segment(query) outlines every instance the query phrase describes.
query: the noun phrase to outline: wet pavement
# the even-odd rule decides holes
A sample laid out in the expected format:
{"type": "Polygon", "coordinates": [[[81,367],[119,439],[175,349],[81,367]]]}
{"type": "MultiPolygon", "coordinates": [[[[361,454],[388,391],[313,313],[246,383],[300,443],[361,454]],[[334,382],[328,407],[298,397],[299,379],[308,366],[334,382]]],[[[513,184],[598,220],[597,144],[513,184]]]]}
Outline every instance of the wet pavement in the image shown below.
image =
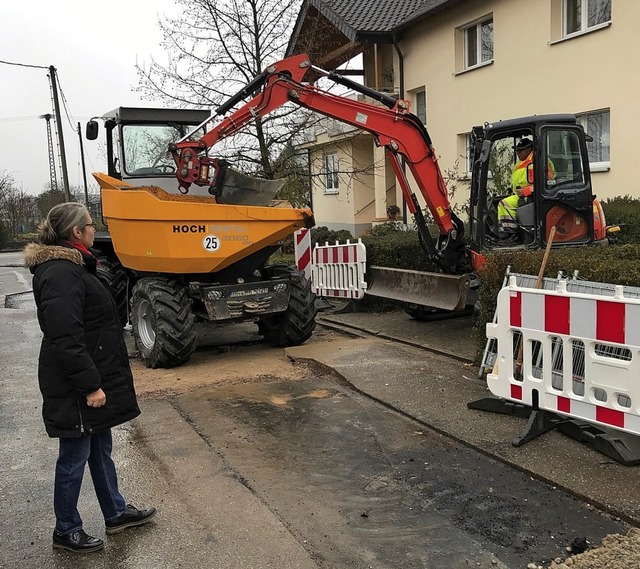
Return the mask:
{"type": "MultiPolygon", "coordinates": [[[[122,465],[121,486],[126,498],[141,506],[156,505],[160,511],[154,523],[109,538],[106,551],[83,558],[51,550],[51,487],[58,442],[47,438],[42,425],[35,367],[40,335],[33,309],[20,293],[31,280],[18,269],[0,266],[0,294],[11,294],[16,307],[0,310],[0,437],[0,567],[137,568],[210,567],[236,569],[262,568],[484,566],[526,567],[521,559],[539,560],[553,554],[554,539],[568,540],[582,527],[596,537],[623,527],[614,516],[640,526],[638,467],[626,467],[554,431],[518,449],[510,442],[524,427],[526,420],[469,410],[465,404],[489,394],[471,363],[476,350],[469,319],[418,323],[404,313],[321,313],[320,325],[350,332],[351,338],[287,348],[288,357],[318,372],[291,392],[274,383],[267,401],[254,399],[239,386],[167,399],[142,400],[142,417],[114,430],[116,460],[122,465]],[[277,467],[288,461],[302,469],[307,461],[318,465],[309,478],[293,471],[284,477],[277,467]],[[549,528],[538,526],[527,514],[544,510],[549,528]],[[450,488],[439,487],[425,472],[452,478],[450,488]],[[291,501],[279,504],[270,490],[288,489],[291,501]],[[296,411],[295,422],[276,420],[291,407],[296,411]],[[394,531],[386,535],[383,517],[395,517],[394,531]],[[378,562],[388,550],[404,563],[378,562]],[[239,452],[244,443],[252,443],[255,457],[239,452]],[[526,551],[518,553],[508,540],[519,539],[526,551]],[[338,552],[330,549],[339,538],[346,540],[338,552]],[[598,508],[613,513],[614,519],[600,515],[598,508]],[[418,514],[426,510],[432,513],[429,522],[418,514]],[[314,440],[315,431],[326,433],[322,439],[314,440]],[[271,466],[264,474],[255,465],[271,466]],[[446,539],[453,543],[446,558],[446,539]],[[341,564],[339,552],[350,564],[341,564]],[[333,381],[317,379],[327,374],[333,381]]],[[[89,532],[104,538],[99,511],[87,477],[80,504],[89,532]]]]}
{"type": "Polygon", "coordinates": [[[345,345],[300,346],[286,349],[291,358],[317,362],[336,372],[357,389],[403,413],[467,445],[580,497],[592,505],[609,512],[635,525],[640,525],[640,489],[639,466],[625,466],[583,444],[555,431],[549,432],[521,447],[515,447],[510,443],[526,427],[526,419],[468,409],[466,404],[491,395],[484,381],[478,379],[478,367],[469,363],[475,357],[477,345],[472,335],[471,317],[420,323],[401,311],[382,314],[361,312],[339,314],[323,312],[319,320],[323,325],[360,334],[361,338],[345,345]],[[437,352],[454,354],[459,361],[422,349],[416,346],[431,346],[437,352]],[[385,338],[402,338],[405,344],[390,342],[385,338]]]}
{"type": "Polygon", "coordinates": [[[182,415],[190,418],[202,437],[212,445],[234,471],[241,473],[246,485],[261,499],[317,560],[320,567],[351,568],[373,567],[379,569],[436,567],[440,569],[525,567],[533,560],[550,560],[565,553],[565,547],[581,536],[598,543],[606,534],[627,529],[566,493],[541,482],[532,481],[529,475],[496,461],[430,429],[353,390],[349,384],[320,376],[312,369],[295,382],[264,378],[258,383],[203,387],[172,399],[182,415]]]}

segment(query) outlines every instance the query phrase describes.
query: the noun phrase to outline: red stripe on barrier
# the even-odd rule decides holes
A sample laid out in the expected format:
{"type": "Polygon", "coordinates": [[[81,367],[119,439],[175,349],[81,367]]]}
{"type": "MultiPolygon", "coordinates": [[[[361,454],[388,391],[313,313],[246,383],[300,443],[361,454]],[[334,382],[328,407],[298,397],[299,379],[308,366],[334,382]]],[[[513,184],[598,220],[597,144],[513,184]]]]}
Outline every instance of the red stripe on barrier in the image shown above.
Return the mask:
{"type": "Polygon", "coordinates": [[[304,271],[310,263],[311,261],[311,252],[308,248],[303,254],[298,261],[298,266],[297,268],[302,271],[304,271]]]}
{"type": "Polygon", "coordinates": [[[522,395],[522,387],[521,385],[517,385],[511,384],[511,398],[513,399],[522,400],[523,396],[522,395]]]}
{"type": "Polygon", "coordinates": [[[571,405],[571,401],[569,398],[557,396],[557,410],[566,413],[570,413],[571,405]]]}
{"type": "Polygon", "coordinates": [[[510,326],[515,327],[521,327],[522,317],[522,297],[520,291],[515,293],[511,293],[510,300],[510,326]]]}
{"type": "Polygon", "coordinates": [[[332,257],[332,262],[334,263],[338,263],[339,261],[339,252],[338,247],[335,247],[331,249],[332,257]]]}
{"type": "Polygon", "coordinates": [[[544,298],[545,305],[544,310],[544,321],[545,331],[554,333],[565,334],[570,334],[570,298],[561,296],[549,295],[545,295],[544,298]]]}
{"type": "Polygon", "coordinates": [[[322,260],[325,264],[329,262],[329,252],[326,248],[322,250],[322,260]]]}
{"type": "Polygon", "coordinates": [[[348,247],[343,247],[341,248],[342,256],[341,262],[344,263],[348,263],[349,261],[349,254],[348,247]]]}
{"type": "Polygon", "coordinates": [[[625,418],[625,414],[620,411],[614,410],[599,406],[596,406],[596,421],[614,426],[616,426],[620,428],[624,428],[625,418]]]}
{"type": "Polygon", "coordinates": [[[621,302],[596,301],[596,339],[625,344],[625,304],[621,302]]]}
{"type": "Polygon", "coordinates": [[[299,245],[306,236],[309,230],[307,229],[301,229],[299,233],[297,231],[296,236],[297,244],[299,245]]]}

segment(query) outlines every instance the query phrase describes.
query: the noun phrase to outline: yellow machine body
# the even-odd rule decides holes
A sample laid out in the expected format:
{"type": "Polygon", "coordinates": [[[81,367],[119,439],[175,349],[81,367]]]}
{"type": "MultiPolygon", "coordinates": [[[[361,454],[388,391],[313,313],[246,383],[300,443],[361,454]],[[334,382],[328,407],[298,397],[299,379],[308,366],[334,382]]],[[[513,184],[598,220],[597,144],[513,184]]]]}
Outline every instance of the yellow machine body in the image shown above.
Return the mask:
{"type": "Polygon", "coordinates": [[[213,197],[171,194],[155,186],[138,187],[103,174],[94,173],[102,192],[103,217],[108,226],[114,249],[122,265],[127,268],[140,271],[179,274],[216,272],[285,238],[298,229],[313,226],[313,215],[310,209],[297,209],[290,207],[268,207],[218,204],[213,197]]]}

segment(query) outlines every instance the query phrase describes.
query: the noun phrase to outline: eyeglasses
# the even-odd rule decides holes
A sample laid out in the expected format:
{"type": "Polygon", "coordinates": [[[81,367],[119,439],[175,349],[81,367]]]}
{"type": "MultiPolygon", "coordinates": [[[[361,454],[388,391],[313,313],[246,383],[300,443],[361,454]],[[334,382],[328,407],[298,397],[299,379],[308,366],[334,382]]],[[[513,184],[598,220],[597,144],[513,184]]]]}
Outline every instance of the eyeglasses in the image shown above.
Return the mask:
{"type": "Polygon", "coordinates": [[[97,229],[97,225],[94,221],[94,223],[89,223],[82,226],[83,228],[88,227],[90,227],[94,229],[95,230],[97,229]]]}

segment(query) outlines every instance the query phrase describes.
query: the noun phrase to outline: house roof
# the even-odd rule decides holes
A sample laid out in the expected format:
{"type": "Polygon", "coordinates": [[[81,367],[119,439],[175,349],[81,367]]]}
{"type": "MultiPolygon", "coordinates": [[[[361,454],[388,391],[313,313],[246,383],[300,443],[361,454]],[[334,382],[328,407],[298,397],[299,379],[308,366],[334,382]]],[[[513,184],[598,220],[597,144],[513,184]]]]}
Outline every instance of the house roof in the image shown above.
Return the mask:
{"type": "Polygon", "coordinates": [[[413,20],[418,16],[425,16],[452,3],[451,0],[405,0],[401,2],[394,0],[311,0],[319,11],[325,14],[350,40],[355,40],[360,36],[369,34],[380,35],[390,34],[399,29],[407,22],[413,20]]]}
{"type": "Polygon", "coordinates": [[[287,50],[287,56],[302,51],[299,40],[309,25],[308,20],[320,17],[325,19],[343,35],[342,44],[391,43],[400,32],[413,23],[453,4],[460,0],[377,0],[305,0],[302,5],[287,50]]]}

